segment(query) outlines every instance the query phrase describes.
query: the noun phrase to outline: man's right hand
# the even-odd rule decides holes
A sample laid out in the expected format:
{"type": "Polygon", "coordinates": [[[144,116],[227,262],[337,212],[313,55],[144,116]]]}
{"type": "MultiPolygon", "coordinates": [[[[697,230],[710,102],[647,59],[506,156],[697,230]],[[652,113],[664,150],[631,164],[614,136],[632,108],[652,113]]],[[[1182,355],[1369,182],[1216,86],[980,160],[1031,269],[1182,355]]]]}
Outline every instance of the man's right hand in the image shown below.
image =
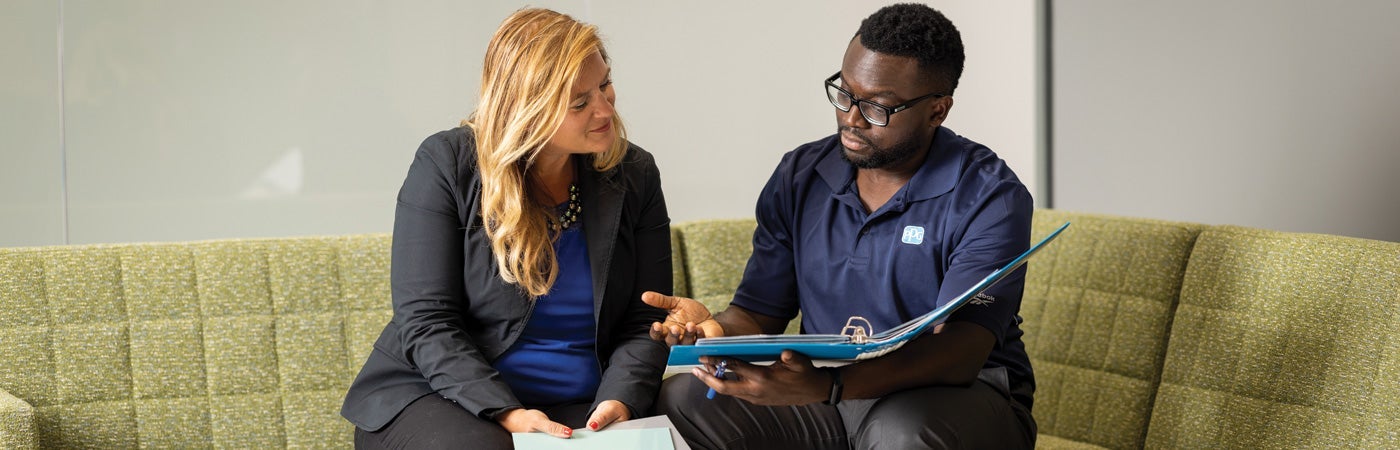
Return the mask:
{"type": "Polygon", "coordinates": [[[668,314],[664,322],[653,322],[650,332],[651,338],[665,343],[669,346],[694,344],[696,339],[708,337],[720,337],[725,335],[723,328],[711,315],[708,309],[701,303],[689,298],[670,296],[651,291],[642,294],[642,301],[651,306],[667,310],[668,314]]]}

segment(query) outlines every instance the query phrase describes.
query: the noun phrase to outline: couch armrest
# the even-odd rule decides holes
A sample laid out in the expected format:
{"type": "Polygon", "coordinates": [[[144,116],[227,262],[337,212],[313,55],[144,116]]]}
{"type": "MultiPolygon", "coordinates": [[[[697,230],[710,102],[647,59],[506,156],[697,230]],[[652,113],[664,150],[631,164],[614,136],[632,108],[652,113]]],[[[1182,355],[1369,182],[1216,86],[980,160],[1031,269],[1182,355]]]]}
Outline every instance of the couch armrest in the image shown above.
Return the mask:
{"type": "Polygon", "coordinates": [[[0,448],[6,449],[29,450],[38,448],[36,430],[34,408],[24,401],[0,388],[0,448]]]}

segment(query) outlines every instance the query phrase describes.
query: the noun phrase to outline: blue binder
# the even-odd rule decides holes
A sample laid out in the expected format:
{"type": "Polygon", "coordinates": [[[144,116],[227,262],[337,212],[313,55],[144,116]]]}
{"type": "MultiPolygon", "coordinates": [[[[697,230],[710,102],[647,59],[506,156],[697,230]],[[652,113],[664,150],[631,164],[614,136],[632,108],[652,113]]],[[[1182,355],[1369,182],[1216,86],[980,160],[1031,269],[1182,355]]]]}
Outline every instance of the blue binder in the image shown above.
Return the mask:
{"type": "Polygon", "coordinates": [[[668,372],[686,371],[690,367],[700,365],[698,357],[720,355],[755,363],[766,363],[776,360],[783,350],[794,350],[818,361],[818,365],[837,365],[878,357],[895,350],[932,327],[944,322],[954,311],[973,300],[981,293],[1013,272],[1071,224],[1067,222],[1001,268],[994,271],[955,299],[928,313],[878,334],[871,334],[869,322],[858,316],[850,318],[840,334],[764,335],[731,336],[699,339],[694,345],[678,345],[671,348],[668,360],[668,372]]]}

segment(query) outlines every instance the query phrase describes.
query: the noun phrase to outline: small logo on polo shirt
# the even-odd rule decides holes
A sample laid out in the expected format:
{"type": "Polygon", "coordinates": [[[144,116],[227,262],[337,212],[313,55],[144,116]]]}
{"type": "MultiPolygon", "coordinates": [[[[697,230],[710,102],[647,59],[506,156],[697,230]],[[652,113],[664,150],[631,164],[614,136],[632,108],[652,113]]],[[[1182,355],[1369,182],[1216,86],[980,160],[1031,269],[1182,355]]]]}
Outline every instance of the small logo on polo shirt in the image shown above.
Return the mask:
{"type": "Polygon", "coordinates": [[[900,241],[906,244],[917,245],[922,243],[924,239],[924,227],[910,225],[905,227],[900,241]]]}
{"type": "Polygon", "coordinates": [[[969,304],[978,305],[989,305],[995,302],[995,298],[991,296],[984,293],[980,293],[973,298],[974,299],[969,300],[969,304]]]}

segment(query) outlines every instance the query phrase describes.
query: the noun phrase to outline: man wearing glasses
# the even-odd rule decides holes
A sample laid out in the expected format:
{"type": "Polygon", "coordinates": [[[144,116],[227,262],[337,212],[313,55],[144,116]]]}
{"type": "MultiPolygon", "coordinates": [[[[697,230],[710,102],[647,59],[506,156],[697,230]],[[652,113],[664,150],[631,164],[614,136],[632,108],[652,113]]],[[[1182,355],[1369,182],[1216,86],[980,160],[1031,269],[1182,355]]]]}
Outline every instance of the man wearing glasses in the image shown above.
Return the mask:
{"type": "MultiPolygon", "coordinates": [[[[902,4],[885,7],[864,20],[845,52],[840,71],[824,81],[825,93],[835,108],[838,133],[787,153],[758,198],[754,251],[730,307],[712,316],[694,300],[646,293],[643,300],[670,311],[665,323],[653,324],[652,337],[672,345],[693,343],[695,338],[779,332],[801,310],[803,333],[840,334],[849,317],[864,317],[877,333],[919,316],[952,299],[1027,249],[1032,215],[1032,197],[1010,168],[992,151],[941,126],[950,111],[965,57],[959,33],[946,16],[924,5],[902,4]]],[[[947,323],[886,355],[840,367],[818,368],[806,356],[789,351],[769,367],[712,357],[704,361],[711,370],[723,360],[729,375],[719,379],[707,370],[666,380],[658,404],[694,448],[1031,448],[1037,430],[1030,412],[1035,381],[1021,338],[1018,314],[1024,280],[1023,268],[956,312],[947,323]],[[706,401],[709,388],[721,395],[706,401]]]]}

